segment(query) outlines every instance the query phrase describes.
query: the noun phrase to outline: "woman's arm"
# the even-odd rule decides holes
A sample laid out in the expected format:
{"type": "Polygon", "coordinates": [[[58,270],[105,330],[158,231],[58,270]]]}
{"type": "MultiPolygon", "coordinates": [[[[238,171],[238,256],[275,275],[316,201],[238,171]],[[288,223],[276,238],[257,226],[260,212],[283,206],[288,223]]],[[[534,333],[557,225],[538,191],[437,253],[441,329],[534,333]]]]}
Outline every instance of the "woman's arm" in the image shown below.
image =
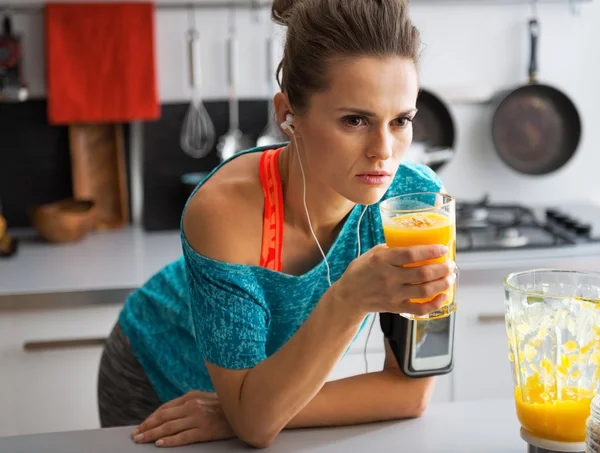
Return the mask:
{"type": "Polygon", "coordinates": [[[385,348],[386,354],[384,367],[382,371],[354,376],[326,383],[308,405],[295,416],[285,428],[297,428],[319,426],[335,426],[350,425],[402,418],[418,417],[424,412],[430,400],[434,386],[435,378],[411,378],[402,373],[387,340],[385,340],[385,348]]]}
{"type": "MultiPolygon", "coordinates": [[[[256,447],[266,447],[315,397],[324,385],[329,375],[354,337],[367,314],[373,312],[410,312],[423,315],[439,308],[445,299],[441,296],[426,304],[411,304],[407,299],[437,295],[453,284],[448,278],[451,268],[445,263],[404,269],[405,264],[436,258],[448,252],[444,246],[424,246],[405,249],[377,246],[352,262],[342,277],[326,292],[310,315],[298,330],[277,352],[250,369],[226,369],[206,361],[209,373],[224,412],[235,434],[244,441],[256,447]]],[[[239,213],[244,209],[224,209],[224,201],[215,197],[198,197],[188,208],[184,218],[184,231],[189,244],[199,253],[210,258],[236,264],[248,240],[240,235],[239,213]]]]}
{"type": "MultiPolygon", "coordinates": [[[[399,368],[387,341],[385,339],[386,357],[383,371],[349,377],[326,383],[312,400],[287,424],[286,428],[351,425],[376,421],[420,416],[429,402],[434,383],[434,378],[413,379],[404,375],[399,368]]],[[[171,447],[230,438],[235,435],[224,415],[218,397],[214,394],[197,391],[192,391],[177,399],[165,404],[143,422],[133,434],[137,443],[157,442],[158,446],[171,447]]]]}
{"type": "Polygon", "coordinates": [[[308,319],[284,346],[274,354],[250,370],[234,370],[221,368],[207,362],[207,367],[224,411],[231,426],[236,435],[246,442],[256,447],[262,448],[270,445],[279,432],[317,395],[329,375],[356,334],[363,319],[351,311],[343,309],[343,301],[336,298],[332,292],[327,292],[308,319]]]}

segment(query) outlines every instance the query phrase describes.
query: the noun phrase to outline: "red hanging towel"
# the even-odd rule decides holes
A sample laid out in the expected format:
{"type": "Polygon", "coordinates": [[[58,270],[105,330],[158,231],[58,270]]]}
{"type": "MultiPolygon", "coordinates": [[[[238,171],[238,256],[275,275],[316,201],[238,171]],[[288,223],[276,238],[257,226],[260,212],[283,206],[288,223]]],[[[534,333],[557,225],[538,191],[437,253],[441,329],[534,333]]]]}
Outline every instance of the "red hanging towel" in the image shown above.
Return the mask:
{"type": "Polygon", "coordinates": [[[50,3],[45,7],[47,66],[48,115],[50,124],[66,124],[88,122],[125,122],[135,120],[156,120],[160,115],[154,49],[154,3],[50,3]]]}

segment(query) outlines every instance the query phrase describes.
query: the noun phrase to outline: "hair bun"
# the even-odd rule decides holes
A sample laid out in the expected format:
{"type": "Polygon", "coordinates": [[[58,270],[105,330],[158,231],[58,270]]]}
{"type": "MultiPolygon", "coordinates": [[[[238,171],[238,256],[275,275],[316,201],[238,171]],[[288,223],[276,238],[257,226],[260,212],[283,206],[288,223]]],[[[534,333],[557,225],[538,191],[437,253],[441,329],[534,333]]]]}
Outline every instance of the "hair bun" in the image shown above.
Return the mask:
{"type": "Polygon", "coordinates": [[[271,14],[273,21],[281,25],[288,25],[289,19],[290,14],[295,2],[298,0],[273,0],[271,14]]]}

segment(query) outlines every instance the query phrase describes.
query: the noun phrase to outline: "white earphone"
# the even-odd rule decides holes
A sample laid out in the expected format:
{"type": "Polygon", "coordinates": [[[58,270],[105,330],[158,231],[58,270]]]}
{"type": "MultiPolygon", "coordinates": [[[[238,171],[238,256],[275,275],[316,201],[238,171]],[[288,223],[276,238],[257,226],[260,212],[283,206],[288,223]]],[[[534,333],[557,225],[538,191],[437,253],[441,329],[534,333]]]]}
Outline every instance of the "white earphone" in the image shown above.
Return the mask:
{"type": "Polygon", "coordinates": [[[289,126],[292,126],[294,116],[290,113],[288,113],[284,122],[283,121],[280,125],[283,130],[289,130],[293,135],[293,128],[289,126]]]}
{"type": "MultiPolygon", "coordinates": [[[[330,268],[325,254],[319,242],[313,229],[312,224],[306,202],[306,183],[305,174],[301,157],[300,158],[299,148],[293,126],[294,114],[288,113],[284,122],[280,123],[280,127],[284,130],[290,131],[294,140],[297,158],[299,162],[303,180],[303,198],[305,211],[310,229],[313,237],[320,251],[325,263],[327,271],[327,278],[330,288],[332,285],[330,268]]],[[[367,335],[364,350],[365,372],[368,373],[367,348],[368,343],[376,316],[375,313],[367,335]]],[[[358,222],[357,229],[357,240],[358,246],[357,259],[361,254],[360,225],[363,217],[367,209],[365,205],[358,222]]]]}

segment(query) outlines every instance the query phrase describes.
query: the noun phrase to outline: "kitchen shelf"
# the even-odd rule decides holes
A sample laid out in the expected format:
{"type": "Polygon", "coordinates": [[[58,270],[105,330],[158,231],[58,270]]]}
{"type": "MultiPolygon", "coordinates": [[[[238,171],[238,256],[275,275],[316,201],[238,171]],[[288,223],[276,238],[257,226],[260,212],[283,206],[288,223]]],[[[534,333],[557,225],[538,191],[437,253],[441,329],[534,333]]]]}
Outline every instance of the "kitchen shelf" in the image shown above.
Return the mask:
{"type": "MultiPolygon", "coordinates": [[[[530,0],[409,0],[409,3],[416,5],[422,4],[433,5],[466,5],[475,6],[498,5],[510,5],[531,6],[533,2],[530,0]]],[[[538,5],[545,4],[556,4],[575,5],[587,3],[590,3],[594,0],[536,0],[538,5]]]]}
{"type": "MultiPolygon", "coordinates": [[[[155,3],[157,10],[173,10],[193,8],[200,9],[230,9],[230,8],[255,10],[259,9],[268,8],[272,7],[272,1],[251,0],[236,0],[232,1],[194,1],[184,2],[174,1],[170,2],[166,1],[155,3]]],[[[23,4],[23,2],[15,3],[10,2],[8,3],[0,3],[0,13],[4,11],[12,13],[33,13],[41,11],[44,7],[44,3],[27,3],[23,4]]]]}
{"type": "MultiPolygon", "coordinates": [[[[258,10],[272,7],[272,1],[266,0],[240,0],[222,1],[214,0],[210,1],[194,0],[186,2],[177,0],[164,0],[155,2],[156,10],[178,10],[187,9],[191,7],[199,9],[231,9],[229,8],[258,10]]],[[[474,6],[497,5],[532,5],[532,0],[409,0],[410,4],[443,5],[470,5],[474,6]]],[[[4,3],[0,3],[0,13],[4,11],[8,11],[15,14],[21,13],[25,14],[38,12],[42,10],[44,6],[44,2],[34,3],[25,3],[22,1],[11,1],[4,3]]],[[[590,3],[594,0],[534,0],[539,4],[561,4],[569,5],[573,8],[578,5],[586,3],[590,3]]]]}

